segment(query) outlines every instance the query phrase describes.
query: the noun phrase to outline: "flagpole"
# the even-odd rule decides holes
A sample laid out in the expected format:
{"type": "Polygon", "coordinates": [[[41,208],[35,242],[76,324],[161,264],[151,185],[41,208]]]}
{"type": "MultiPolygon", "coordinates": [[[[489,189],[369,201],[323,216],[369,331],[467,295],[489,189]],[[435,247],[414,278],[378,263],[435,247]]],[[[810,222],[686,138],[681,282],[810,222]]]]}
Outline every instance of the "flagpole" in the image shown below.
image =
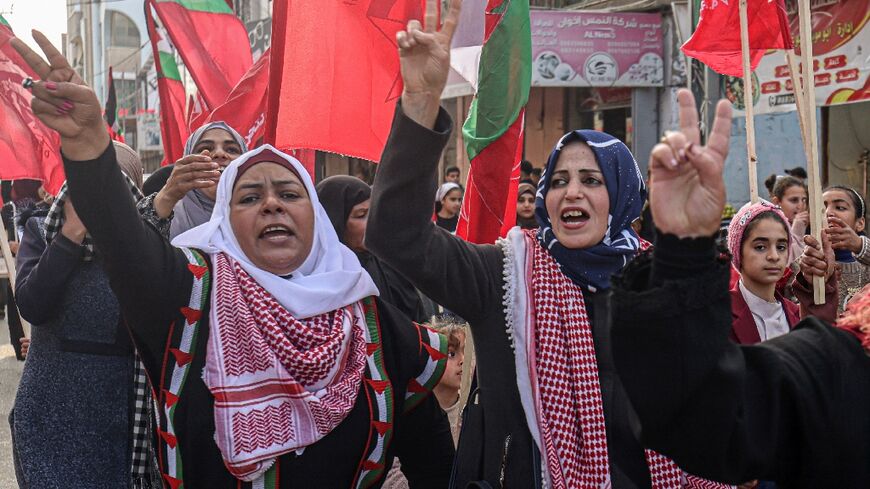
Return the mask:
{"type": "MultiPolygon", "coordinates": [[[[821,186],[819,172],[816,109],[811,19],[810,0],[799,0],[799,9],[800,29],[803,87],[801,91],[806,122],[804,143],[805,149],[808,154],[807,169],[809,180],[810,225],[813,237],[821,244],[821,235],[823,226],[821,186]]],[[[825,304],[824,277],[814,276],[813,280],[814,298],[815,304],[825,304]]]]}
{"type": "Polygon", "coordinates": [[[750,64],[747,0],[739,0],[739,10],[741,37],[741,47],[743,70],[743,81],[744,107],[746,123],[748,166],[750,196],[752,204],[759,201],[756,164],[757,160],[755,138],[752,80],[752,74],[750,64]]]}

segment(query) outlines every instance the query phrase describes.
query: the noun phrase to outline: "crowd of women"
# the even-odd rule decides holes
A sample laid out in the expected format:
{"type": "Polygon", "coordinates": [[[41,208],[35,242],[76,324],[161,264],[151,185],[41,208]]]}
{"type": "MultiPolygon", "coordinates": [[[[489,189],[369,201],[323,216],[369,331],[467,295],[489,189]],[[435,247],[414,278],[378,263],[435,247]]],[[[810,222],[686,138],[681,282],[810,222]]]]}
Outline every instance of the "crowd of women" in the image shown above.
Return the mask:
{"type": "Polygon", "coordinates": [[[16,294],[22,315],[33,324],[33,336],[11,421],[19,486],[31,488],[62,487],[280,488],[301,487],[540,487],[565,488],[866,487],[870,480],[870,300],[860,290],[869,279],[864,198],[850,187],[832,187],[824,192],[828,225],[819,244],[807,234],[806,185],[791,176],[775,183],[771,201],[742,207],[729,222],[726,250],[716,249],[725,199],[722,171],[731,132],[731,105],[721,102],[705,146],[701,144],[694,99],[688,91],[679,92],[681,130],[667,133],[651,154],[649,188],[626,144],[601,131],[573,130],[556,142],[538,181],[519,184],[516,227],[495,244],[475,245],[453,236],[463,192],[458,181],[440,182],[437,167],[453,123],[438,102],[449,71],[449,50],[461,3],[453,0],[439,29],[432,11],[397,35],[404,88],[373,186],[351,177],[332,177],[315,184],[300,162],[268,144],[251,149],[233,128],[217,121],[194,131],[179,162],[144,181],[135,151],[109,140],[95,95],[44,36],[34,33],[47,61],[18,41],[13,44],[41,78],[32,85],[34,114],[60,134],[67,182],[45,213],[22,215],[16,294]],[[644,208],[655,222],[655,249],[635,231],[644,208]],[[827,279],[827,302],[812,306],[811,283],[817,275],[827,279]],[[433,304],[452,318],[431,319],[433,304]]]}

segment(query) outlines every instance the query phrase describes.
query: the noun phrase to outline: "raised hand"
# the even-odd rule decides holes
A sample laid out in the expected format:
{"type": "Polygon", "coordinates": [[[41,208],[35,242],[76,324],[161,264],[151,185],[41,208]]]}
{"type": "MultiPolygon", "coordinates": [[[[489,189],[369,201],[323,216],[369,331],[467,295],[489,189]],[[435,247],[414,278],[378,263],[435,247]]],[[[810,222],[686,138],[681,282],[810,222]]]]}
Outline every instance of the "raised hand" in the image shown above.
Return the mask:
{"type": "Polygon", "coordinates": [[[43,123],[60,134],[63,154],[70,159],[83,161],[97,158],[105,149],[110,141],[102,116],[102,109],[94,91],[86,85],[71,67],[66,59],[41,32],[34,30],[33,37],[44,53],[48,62],[18,39],[12,39],[11,44],[40,78],[32,87],[34,97],[31,102],[34,113],[43,123]]]}
{"type": "Polygon", "coordinates": [[[713,127],[706,146],[701,146],[697,112],[693,95],[689,90],[683,89],[678,92],[680,123],[680,132],[668,132],[662,142],[653,148],[650,158],[651,181],[650,186],[650,205],[656,227],[663,233],[676,235],[681,238],[711,236],[719,230],[722,211],[725,204],[725,186],[722,174],[730,140],[732,112],[731,104],[723,99],[718,103],[713,127]]]}
{"type": "Polygon", "coordinates": [[[165,219],[169,217],[176,204],[191,190],[208,188],[216,186],[220,176],[219,165],[212,160],[208,151],[204,151],[200,154],[187,155],[176,161],[169,178],[164,186],[155,197],[153,204],[159,217],[165,219]]]}
{"type": "Polygon", "coordinates": [[[841,219],[835,216],[830,216],[827,218],[829,226],[822,231],[830,240],[832,249],[839,249],[848,250],[856,254],[860,253],[863,246],[863,240],[856,232],[841,219]]]}
{"type": "Polygon", "coordinates": [[[402,102],[405,114],[420,124],[432,128],[437,117],[441,94],[446,84],[450,68],[450,52],[453,35],[457,27],[462,0],[452,0],[440,30],[437,25],[438,0],[426,0],[425,26],[415,19],[408,22],[406,30],[398,32],[396,37],[399,50],[401,71],[404,87],[402,102]]]}

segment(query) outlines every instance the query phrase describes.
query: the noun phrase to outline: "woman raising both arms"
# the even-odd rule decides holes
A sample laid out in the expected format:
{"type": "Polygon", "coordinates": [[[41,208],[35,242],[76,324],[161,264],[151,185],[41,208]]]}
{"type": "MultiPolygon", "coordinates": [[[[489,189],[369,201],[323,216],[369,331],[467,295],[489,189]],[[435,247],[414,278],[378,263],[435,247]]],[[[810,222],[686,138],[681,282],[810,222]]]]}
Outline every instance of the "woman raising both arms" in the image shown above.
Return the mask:
{"type": "MultiPolygon", "coordinates": [[[[33,113],[60,135],[69,190],[81,218],[105,259],[105,268],[157,396],[160,469],[168,487],[231,489],[244,488],[379,487],[394,455],[401,457],[403,471],[413,487],[444,488],[447,484],[454,450],[447,419],[429,392],[445,369],[447,344],[440,335],[421,328],[375,296],[379,293],[353,253],[340,243],[303,165],[268,145],[243,154],[226,167],[220,177],[211,219],[177,237],[172,245],[140,219],[116,163],[95,94],[89,87],[71,82],[74,73],[64,57],[38,32],[34,36],[49,59],[48,64],[17,39],[13,44],[43,81],[33,84],[33,113]]],[[[217,178],[219,164],[211,161],[211,169],[200,170],[199,180],[217,178]]]]}

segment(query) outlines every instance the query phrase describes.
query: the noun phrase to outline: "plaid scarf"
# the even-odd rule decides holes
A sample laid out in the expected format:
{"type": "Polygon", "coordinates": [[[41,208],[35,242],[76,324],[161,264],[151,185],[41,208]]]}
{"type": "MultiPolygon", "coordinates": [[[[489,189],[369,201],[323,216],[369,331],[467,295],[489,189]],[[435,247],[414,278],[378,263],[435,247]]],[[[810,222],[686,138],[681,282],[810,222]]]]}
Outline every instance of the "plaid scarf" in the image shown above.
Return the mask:
{"type": "MultiPolygon", "coordinates": [[[[65,219],[64,206],[69,198],[68,193],[68,184],[64,183],[57,195],[45,219],[44,226],[45,239],[49,243],[61,232],[65,219]]],[[[84,249],[83,261],[92,261],[94,257],[94,245],[92,237],[87,233],[81,244],[84,249]]],[[[124,176],[135,202],[144,198],[143,194],[130,178],[122,174],[124,176]]]]}
{"type": "MultiPolygon", "coordinates": [[[[133,383],[133,406],[131,472],[131,487],[145,489],[159,486],[160,477],[156,470],[156,463],[150,441],[153,430],[153,422],[152,399],[144,366],[136,353],[133,383]]],[[[44,231],[46,242],[50,243],[61,231],[65,222],[64,206],[68,199],[68,184],[64,183],[48,212],[44,222],[44,231]]],[[[94,259],[95,251],[92,237],[87,233],[81,244],[84,250],[83,261],[89,262],[94,259]]],[[[124,176],[135,202],[141,200],[144,196],[136,185],[128,176],[124,176]]]]}
{"type": "MultiPolygon", "coordinates": [[[[551,488],[601,489],[610,487],[609,460],[605,419],[598,373],[597,356],[582,289],[567,276],[556,261],[539,242],[536,230],[521,231],[514,229],[500,245],[505,252],[506,301],[508,331],[515,349],[518,384],[529,427],[542,453],[542,464],[551,488]]],[[[732,486],[704,480],[684,473],[674,462],[655,452],[646,449],[645,454],[653,489],[698,488],[727,488],[732,486]]]]}
{"type": "Polygon", "coordinates": [[[254,480],[270,467],[275,457],[316,443],[341,423],[354,406],[364,374],[366,359],[365,323],[362,308],[356,304],[301,320],[294,317],[231,257],[224,253],[213,254],[215,281],[210,318],[212,328],[203,379],[214,397],[215,439],[226,466],[234,477],[247,481],[254,480]]]}

